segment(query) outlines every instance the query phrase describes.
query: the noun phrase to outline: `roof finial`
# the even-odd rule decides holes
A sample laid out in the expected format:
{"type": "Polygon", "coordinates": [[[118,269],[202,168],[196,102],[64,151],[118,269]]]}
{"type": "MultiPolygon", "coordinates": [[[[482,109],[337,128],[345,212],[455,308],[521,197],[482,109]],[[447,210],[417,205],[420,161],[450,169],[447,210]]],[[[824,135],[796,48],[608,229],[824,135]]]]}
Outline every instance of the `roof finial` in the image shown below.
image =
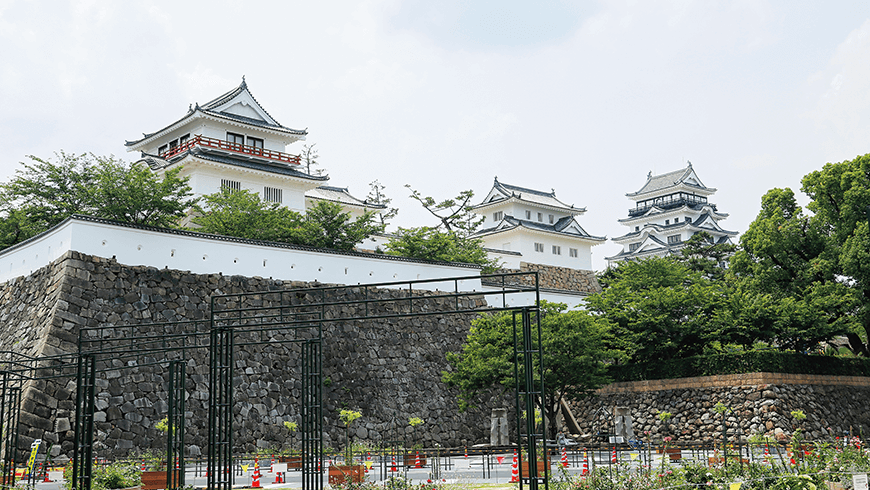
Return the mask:
{"type": "Polygon", "coordinates": [[[648,174],[647,178],[648,178],[649,181],[652,177],[652,171],[649,171],[648,174]]]}
{"type": "Polygon", "coordinates": [[[191,104],[193,103],[189,104],[189,112],[192,112],[193,110],[193,104],[191,104]]]}
{"type": "Polygon", "coordinates": [[[242,75],[242,81],[240,87],[241,88],[246,88],[246,84],[245,77],[246,76],[242,75]]]}
{"type": "Polygon", "coordinates": [[[691,161],[687,160],[687,164],[688,168],[692,168],[692,164],[691,161]]]}

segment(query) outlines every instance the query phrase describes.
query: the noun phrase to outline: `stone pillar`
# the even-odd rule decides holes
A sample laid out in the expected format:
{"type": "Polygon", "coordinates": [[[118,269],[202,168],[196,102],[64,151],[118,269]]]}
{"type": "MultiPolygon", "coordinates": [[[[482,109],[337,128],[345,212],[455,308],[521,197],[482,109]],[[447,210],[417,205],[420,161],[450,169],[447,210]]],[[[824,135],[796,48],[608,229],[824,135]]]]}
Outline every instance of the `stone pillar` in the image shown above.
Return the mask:
{"type": "Polygon", "coordinates": [[[624,438],[621,440],[624,442],[635,439],[632,427],[632,420],[629,407],[614,407],[614,414],[615,436],[624,438]]]}
{"type": "Polygon", "coordinates": [[[493,408],[491,414],[491,431],[490,444],[493,446],[505,446],[509,444],[507,412],[507,408],[493,408]]]}

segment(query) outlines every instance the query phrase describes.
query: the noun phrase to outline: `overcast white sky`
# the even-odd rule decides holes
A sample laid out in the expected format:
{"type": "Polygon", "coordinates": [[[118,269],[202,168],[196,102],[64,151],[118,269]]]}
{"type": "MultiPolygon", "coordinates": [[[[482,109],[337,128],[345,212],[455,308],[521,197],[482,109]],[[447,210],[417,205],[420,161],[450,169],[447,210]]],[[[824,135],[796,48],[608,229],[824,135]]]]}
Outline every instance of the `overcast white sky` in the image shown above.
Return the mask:
{"type": "MultiPolygon", "coordinates": [[[[298,1],[42,1],[0,0],[0,86],[4,100],[0,112],[0,179],[7,180],[27,154],[49,157],[56,150],[136,157],[125,153],[123,143],[178,119],[193,102],[205,102],[238,85],[243,74],[253,94],[282,125],[308,129],[334,185],[346,186],[358,197],[366,196],[369,182],[379,178],[400,210],[397,225],[436,224],[407,197],[406,182],[439,199],[469,188],[483,198],[496,174],[503,182],[556,192],[559,199],[589,209],[579,221],[591,235],[614,237],[626,232],[616,221],[626,216],[631,203],[624,194],[641,188],[648,172],[662,173],[682,167],[690,159],[705,185],[719,189],[713,200],[729,217],[722,226],[743,232],[756,215],[763,192],[774,187],[799,188],[801,176],[826,164],[870,152],[870,1],[562,1],[556,0],[304,2],[298,1]]],[[[599,271],[620,247],[610,242],[593,248],[593,265],[599,271]]]]}

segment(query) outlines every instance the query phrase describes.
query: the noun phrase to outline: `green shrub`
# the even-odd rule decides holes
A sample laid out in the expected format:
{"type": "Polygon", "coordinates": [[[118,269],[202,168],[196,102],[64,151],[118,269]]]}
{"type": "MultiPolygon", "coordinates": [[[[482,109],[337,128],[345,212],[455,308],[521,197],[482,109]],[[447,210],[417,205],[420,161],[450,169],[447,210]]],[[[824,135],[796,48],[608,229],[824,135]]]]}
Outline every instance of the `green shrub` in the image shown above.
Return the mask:
{"type": "Polygon", "coordinates": [[[609,366],[608,374],[615,382],[660,379],[671,379],[688,377],[751,373],[756,372],[844,376],[870,376],[870,359],[862,358],[849,358],[819,355],[808,355],[770,350],[698,356],[671,360],[609,366]]]}

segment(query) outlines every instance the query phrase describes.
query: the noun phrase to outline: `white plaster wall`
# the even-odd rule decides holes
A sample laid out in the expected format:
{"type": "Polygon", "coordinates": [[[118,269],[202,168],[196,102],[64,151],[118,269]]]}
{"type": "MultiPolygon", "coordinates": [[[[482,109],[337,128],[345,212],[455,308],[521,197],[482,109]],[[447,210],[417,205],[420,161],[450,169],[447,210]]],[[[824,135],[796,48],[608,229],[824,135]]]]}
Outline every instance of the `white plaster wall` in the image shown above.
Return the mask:
{"type": "MultiPolygon", "coordinates": [[[[591,244],[552,235],[516,232],[488,235],[483,240],[486,248],[501,249],[506,242],[510,242],[512,251],[520,252],[524,261],[539,264],[586,270],[592,270],[592,262],[591,257],[592,251],[591,244]],[[534,246],[536,242],[544,244],[544,253],[536,252],[534,246]],[[551,250],[553,245],[561,246],[561,255],[554,255],[551,250]],[[570,257],[569,247],[578,249],[578,257],[570,257]]],[[[517,260],[516,265],[510,268],[520,268],[517,260]]],[[[511,260],[504,260],[508,264],[513,264],[511,260]]]]}
{"type": "Polygon", "coordinates": [[[246,171],[240,168],[224,166],[212,166],[198,163],[186,165],[180,174],[191,177],[190,185],[195,195],[200,196],[220,192],[221,179],[228,179],[240,182],[242,188],[258,194],[262,200],[264,187],[266,186],[283,189],[282,195],[283,205],[304,214],[305,206],[305,199],[304,194],[307,189],[317,185],[317,183],[305,184],[281,178],[276,175],[253,171],[246,171]]]}
{"type": "MultiPolygon", "coordinates": [[[[489,306],[498,307],[509,306],[520,306],[533,303],[535,298],[535,292],[508,295],[504,298],[498,294],[498,288],[491,286],[483,286],[483,291],[488,292],[487,299],[489,306]]],[[[585,300],[582,296],[545,291],[540,291],[539,298],[546,301],[562,303],[566,304],[569,310],[579,310],[585,308],[585,300]]]]}
{"type": "MultiPolygon", "coordinates": [[[[66,222],[39,239],[17,248],[0,253],[0,282],[5,282],[15,277],[28,275],[71,250],[91,255],[114,259],[125,265],[187,270],[199,274],[221,273],[228,275],[258,276],[286,280],[313,281],[341,284],[357,284],[467,276],[480,276],[477,268],[424,263],[371,256],[343,255],[250,244],[197,236],[178,235],[166,232],[145,230],[72,219],[66,222]]],[[[481,291],[480,280],[473,277],[458,282],[460,291],[481,291]]],[[[420,287],[426,289],[454,290],[454,284],[451,280],[420,287]]]]}

